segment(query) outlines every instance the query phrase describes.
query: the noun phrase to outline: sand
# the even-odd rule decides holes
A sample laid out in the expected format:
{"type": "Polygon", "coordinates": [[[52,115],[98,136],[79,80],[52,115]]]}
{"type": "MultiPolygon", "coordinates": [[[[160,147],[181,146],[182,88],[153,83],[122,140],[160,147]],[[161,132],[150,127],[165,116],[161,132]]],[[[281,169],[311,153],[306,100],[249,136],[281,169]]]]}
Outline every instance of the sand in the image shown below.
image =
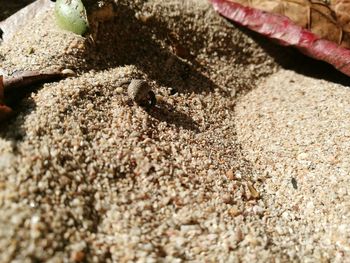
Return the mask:
{"type": "MultiPolygon", "coordinates": [[[[350,90],[341,83],[337,83],[330,78],[323,80],[304,72],[283,69],[276,53],[282,50],[265,40],[227,23],[215,13],[206,0],[118,1],[117,18],[99,27],[98,39],[95,43],[56,28],[50,11],[30,22],[11,40],[0,46],[1,64],[8,74],[22,69],[69,68],[76,72],[78,76],[40,86],[16,106],[17,116],[0,126],[0,262],[7,262],[312,262],[343,262],[349,258],[349,199],[348,195],[350,116],[349,106],[350,90]],[[157,96],[157,106],[147,111],[131,101],[123,81],[141,77],[147,81],[157,96]]],[[[285,52],[285,61],[301,58],[285,52]]]]}

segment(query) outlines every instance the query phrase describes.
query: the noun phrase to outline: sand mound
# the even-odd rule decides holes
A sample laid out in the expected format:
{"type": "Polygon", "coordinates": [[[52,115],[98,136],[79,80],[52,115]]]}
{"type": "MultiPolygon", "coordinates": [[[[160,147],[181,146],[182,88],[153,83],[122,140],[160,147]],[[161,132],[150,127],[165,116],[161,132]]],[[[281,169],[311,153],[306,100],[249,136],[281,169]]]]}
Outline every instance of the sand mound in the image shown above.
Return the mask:
{"type": "Polygon", "coordinates": [[[1,262],[18,261],[37,261],[150,262],[213,261],[232,262],[236,260],[265,262],[270,259],[293,260],[320,258],[329,259],[336,255],[341,256],[346,245],[339,235],[343,229],[341,212],[346,215],[346,203],[334,205],[332,195],[320,197],[313,190],[326,194],[329,186],[339,186],[333,197],[346,199],[346,187],[338,185],[346,180],[346,124],[347,89],[327,82],[310,79],[292,72],[282,71],[273,74],[279,67],[267,53],[249,36],[217,16],[207,1],[155,1],[118,1],[118,16],[111,22],[101,25],[96,43],[57,29],[50,12],[32,21],[10,41],[0,46],[1,64],[9,73],[20,69],[69,68],[75,70],[79,76],[41,86],[17,106],[18,115],[0,128],[0,244],[1,262]],[[129,101],[123,81],[132,78],[144,78],[157,95],[158,105],[147,111],[129,101]],[[176,51],[176,46],[184,47],[188,56],[183,60],[176,51]],[[325,234],[326,224],[335,219],[332,232],[325,234]],[[297,190],[292,187],[291,177],[297,182],[297,190]],[[304,122],[312,128],[301,129],[304,122]],[[311,97],[316,103],[307,103],[311,97]],[[306,111],[304,120],[300,114],[306,111]]]}

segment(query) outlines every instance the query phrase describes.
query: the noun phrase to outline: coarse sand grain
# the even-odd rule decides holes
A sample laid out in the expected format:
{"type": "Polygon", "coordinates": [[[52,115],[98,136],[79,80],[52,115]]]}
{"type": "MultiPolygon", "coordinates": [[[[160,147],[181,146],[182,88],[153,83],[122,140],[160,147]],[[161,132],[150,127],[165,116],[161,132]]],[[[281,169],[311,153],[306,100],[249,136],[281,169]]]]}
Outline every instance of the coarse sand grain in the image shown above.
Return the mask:
{"type": "Polygon", "coordinates": [[[348,254],[347,190],[349,135],[349,90],[341,85],[311,78],[281,68],[251,35],[226,22],[216,14],[206,0],[118,1],[114,20],[99,25],[95,42],[58,29],[55,25],[51,11],[32,20],[10,40],[0,46],[1,66],[9,75],[18,70],[33,69],[67,68],[75,71],[78,76],[40,86],[16,106],[17,116],[0,127],[0,262],[274,262],[343,260],[348,254]],[[156,107],[146,110],[132,102],[128,96],[125,81],[144,78],[158,97],[156,107]]]}

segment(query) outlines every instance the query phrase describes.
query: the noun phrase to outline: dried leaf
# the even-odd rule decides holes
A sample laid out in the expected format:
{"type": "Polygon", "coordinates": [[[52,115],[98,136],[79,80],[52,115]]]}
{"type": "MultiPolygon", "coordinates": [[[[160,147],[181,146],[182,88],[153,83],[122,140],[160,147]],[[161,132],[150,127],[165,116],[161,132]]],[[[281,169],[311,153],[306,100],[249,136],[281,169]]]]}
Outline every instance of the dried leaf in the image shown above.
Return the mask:
{"type": "Polygon", "coordinates": [[[25,71],[17,73],[15,76],[9,77],[5,79],[0,74],[0,122],[6,119],[12,115],[13,111],[11,108],[5,105],[5,101],[15,101],[21,98],[21,94],[33,85],[35,84],[57,80],[70,76],[71,76],[71,71],[64,70],[62,71],[49,71],[45,72],[37,71],[25,71]]]}
{"type": "Polygon", "coordinates": [[[4,103],[3,105],[4,97],[4,91],[3,76],[0,76],[0,122],[8,118],[12,113],[12,109],[7,106],[4,103]]]}
{"type": "Polygon", "coordinates": [[[249,7],[260,10],[287,17],[297,25],[309,30],[313,33],[322,38],[338,43],[345,47],[350,47],[350,41],[349,34],[350,24],[349,26],[350,19],[349,15],[350,9],[350,4],[345,2],[344,0],[332,1],[328,1],[292,0],[238,0],[236,1],[232,1],[240,4],[245,7],[249,7]]]}
{"type": "Polygon", "coordinates": [[[350,76],[350,50],[344,47],[350,47],[349,19],[350,5],[343,0],[327,1],[292,0],[239,0],[235,1],[229,0],[211,0],[215,9],[222,15],[235,22],[275,40],[283,45],[296,47],[305,54],[316,59],[326,61],[342,72],[350,76]]]}

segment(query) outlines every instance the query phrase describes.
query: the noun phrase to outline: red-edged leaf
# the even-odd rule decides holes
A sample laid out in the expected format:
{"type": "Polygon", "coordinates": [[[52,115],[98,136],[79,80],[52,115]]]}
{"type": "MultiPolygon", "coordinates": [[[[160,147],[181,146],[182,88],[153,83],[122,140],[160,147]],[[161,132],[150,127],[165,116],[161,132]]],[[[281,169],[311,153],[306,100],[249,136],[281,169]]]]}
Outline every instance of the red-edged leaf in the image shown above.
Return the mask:
{"type": "Polygon", "coordinates": [[[4,97],[4,91],[3,76],[0,76],[0,121],[2,121],[8,118],[13,113],[12,109],[7,106],[4,103],[3,105],[4,97]]]}
{"type": "Polygon", "coordinates": [[[12,109],[4,104],[5,100],[5,96],[7,102],[11,101],[14,102],[22,98],[23,93],[30,91],[33,85],[41,83],[59,80],[68,77],[76,75],[72,70],[66,69],[62,71],[57,70],[39,71],[25,71],[19,72],[15,75],[4,79],[0,74],[0,121],[10,117],[13,112],[12,109]]]}
{"type": "Polygon", "coordinates": [[[10,117],[13,113],[12,109],[9,107],[3,104],[0,104],[0,122],[10,117]]]}
{"type": "Polygon", "coordinates": [[[275,14],[239,4],[230,0],[211,0],[215,10],[225,17],[237,23],[277,41],[281,44],[287,46],[293,46],[300,50],[303,53],[313,58],[327,62],[331,64],[340,71],[349,76],[350,76],[350,50],[326,39],[322,39],[308,30],[296,24],[286,16],[275,14]]]}

